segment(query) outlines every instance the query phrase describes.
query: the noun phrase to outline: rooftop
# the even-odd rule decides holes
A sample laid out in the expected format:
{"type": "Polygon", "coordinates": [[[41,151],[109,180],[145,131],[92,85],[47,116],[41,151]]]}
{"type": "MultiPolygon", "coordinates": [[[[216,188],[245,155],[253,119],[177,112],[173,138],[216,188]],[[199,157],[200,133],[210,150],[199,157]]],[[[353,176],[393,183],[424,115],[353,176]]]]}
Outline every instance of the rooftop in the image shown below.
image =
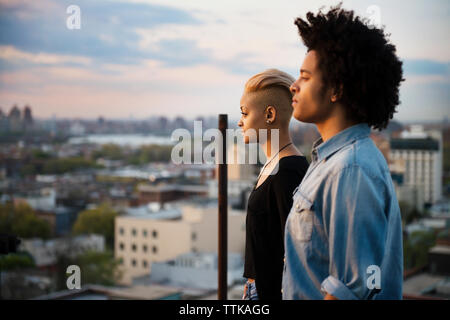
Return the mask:
{"type": "Polygon", "coordinates": [[[450,299],[450,280],[448,277],[429,274],[430,273],[421,273],[410,277],[404,280],[403,287],[403,296],[412,296],[420,298],[437,298],[450,299]]]}
{"type": "Polygon", "coordinates": [[[150,286],[141,285],[137,285],[130,287],[110,287],[99,285],[93,285],[89,284],[84,286],[80,289],[66,290],[52,293],[34,298],[33,300],[156,300],[179,299],[180,291],[169,287],[161,286],[154,284],[150,286]]]}
{"type": "Polygon", "coordinates": [[[432,138],[428,137],[426,138],[419,138],[397,139],[391,139],[390,144],[392,150],[414,150],[435,151],[439,151],[439,142],[432,138]]]}

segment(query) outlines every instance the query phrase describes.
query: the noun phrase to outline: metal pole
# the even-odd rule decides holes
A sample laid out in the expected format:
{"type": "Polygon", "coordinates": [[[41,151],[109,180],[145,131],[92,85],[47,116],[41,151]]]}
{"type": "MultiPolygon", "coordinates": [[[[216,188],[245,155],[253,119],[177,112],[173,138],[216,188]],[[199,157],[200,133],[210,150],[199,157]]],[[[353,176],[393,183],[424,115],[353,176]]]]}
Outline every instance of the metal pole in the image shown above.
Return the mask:
{"type": "Polygon", "coordinates": [[[228,124],[227,114],[219,114],[219,122],[218,126],[222,136],[222,146],[219,145],[218,148],[221,149],[221,153],[219,152],[218,177],[218,300],[227,300],[227,165],[226,160],[227,154],[226,141],[227,143],[226,135],[226,131],[228,124]]]}

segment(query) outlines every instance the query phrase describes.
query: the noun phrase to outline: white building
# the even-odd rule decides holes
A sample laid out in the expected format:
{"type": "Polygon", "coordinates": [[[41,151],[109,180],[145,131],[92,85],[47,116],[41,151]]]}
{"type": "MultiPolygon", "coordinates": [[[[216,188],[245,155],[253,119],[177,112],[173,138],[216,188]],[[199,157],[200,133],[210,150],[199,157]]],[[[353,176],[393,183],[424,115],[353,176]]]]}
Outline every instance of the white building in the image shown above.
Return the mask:
{"type": "Polygon", "coordinates": [[[81,136],[85,134],[86,130],[84,126],[78,121],[73,123],[72,123],[70,127],[69,131],[72,136],[81,136]]]}
{"type": "Polygon", "coordinates": [[[74,257],[87,251],[91,251],[103,252],[105,248],[105,243],[104,236],[95,234],[91,234],[89,235],[82,235],[71,238],[58,238],[45,241],[39,238],[26,240],[23,240],[20,245],[20,251],[27,251],[32,256],[37,267],[53,266],[57,261],[59,255],[68,254],[72,257],[74,257]]]}
{"type": "MultiPolygon", "coordinates": [[[[157,262],[153,263],[152,270],[150,278],[153,283],[190,288],[211,289],[218,289],[218,258],[217,253],[187,253],[177,256],[175,259],[163,262],[157,262]]],[[[228,264],[227,273],[227,285],[230,286],[237,282],[243,282],[243,267],[244,263],[240,254],[233,253],[229,253],[227,260],[228,264]]]]}
{"type": "Polygon", "coordinates": [[[52,210],[56,208],[56,192],[54,188],[44,188],[40,189],[38,194],[30,195],[26,197],[22,197],[29,205],[32,209],[37,210],[52,210]]]}
{"type": "Polygon", "coordinates": [[[438,132],[424,132],[420,126],[413,126],[411,131],[402,133],[401,139],[391,139],[390,144],[390,161],[394,162],[404,161],[404,184],[413,187],[417,190],[422,190],[425,203],[431,204],[440,200],[442,195],[443,160],[442,143],[442,135],[438,132]]]}

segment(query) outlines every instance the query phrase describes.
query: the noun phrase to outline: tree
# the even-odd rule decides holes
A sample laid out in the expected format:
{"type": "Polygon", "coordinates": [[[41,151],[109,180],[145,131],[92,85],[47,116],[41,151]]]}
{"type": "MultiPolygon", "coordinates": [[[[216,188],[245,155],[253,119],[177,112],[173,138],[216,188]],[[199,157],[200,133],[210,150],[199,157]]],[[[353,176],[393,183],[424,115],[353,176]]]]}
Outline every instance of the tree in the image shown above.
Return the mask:
{"type": "Polygon", "coordinates": [[[35,267],[35,264],[33,258],[27,253],[22,252],[18,253],[12,253],[5,255],[0,255],[0,271],[20,269],[22,268],[26,268],[35,267]]]}
{"type": "Polygon", "coordinates": [[[119,268],[120,264],[119,260],[114,258],[113,252],[109,250],[103,252],[99,252],[90,250],[82,253],[75,257],[69,257],[68,253],[58,255],[57,261],[56,290],[63,290],[67,289],[66,281],[68,276],[66,272],[68,265],[76,265],[80,267],[81,279],[81,286],[88,284],[97,284],[111,286],[116,284],[122,277],[122,270],[119,268]]]}
{"type": "Polygon", "coordinates": [[[105,203],[94,209],[87,210],[80,212],[76,221],[73,227],[73,235],[86,234],[99,234],[105,237],[106,246],[111,249],[115,248],[114,247],[114,229],[115,217],[119,214],[107,204],[105,203]]]}
{"type": "Polygon", "coordinates": [[[142,165],[147,164],[150,162],[166,162],[170,161],[171,157],[172,146],[157,145],[151,144],[153,145],[144,145],[139,149],[129,158],[128,163],[136,165],[142,165]]]}
{"type": "Polygon", "coordinates": [[[49,174],[62,174],[67,172],[74,171],[81,169],[98,168],[102,168],[103,166],[97,164],[93,161],[89,160],[79,157],[73,157],[69,158],[51,159],[45,161],[42,170],[43,171],[38,173],[49,174]]]}
{"type": "Polygon", "coordinates": [[[113,285],[122,277],[122,273],[119,269],[120,262],[114,258],[113,252],[108,250],[104,252],[88,251],[81,255],[76,259],[81,270],[81,277],[82,283],[98,284],[107,285],[113,285]]]}
{"type": "Polygon", "coordinates": [[[429,249],[435,245],[436,241],[436,234],[432,231],[416,231],[411,233],[409,237],[405,237],[403,242],[404,250],[404,265],[405,269],[408,269],[426,266],[428,262],[428,253],[429,249]]]}
{"type": "Polygon", "coordinates": [[[403,201],[400,201],[399,203],[402,220],[405,226],[406,225],[411,223],[415,220],[419,219],[425,215],[421,212],[414,207],[413,207],[409,204],[403,201]]]}
{"type": "Polygon", "coordinates": [[[6,204],[0,204],[0,233],[14,234],[20,238],[39,238],[48,239],[51,235],[51,227],[49,222],[36,216],[34,211],[27,203],[22,203],[15,205],[8,203],[6,204]]]}
{"type": "Polygon", "coordinates": [[[100,158],[104,158],[112,160],[123,160],[124,158],[124,154],[120,146],[115,144],[109,143],[111,144],[106,144],[102,146],[101,150],[98,150],[93,153],[93,158],[96,159],[100,158]]]}

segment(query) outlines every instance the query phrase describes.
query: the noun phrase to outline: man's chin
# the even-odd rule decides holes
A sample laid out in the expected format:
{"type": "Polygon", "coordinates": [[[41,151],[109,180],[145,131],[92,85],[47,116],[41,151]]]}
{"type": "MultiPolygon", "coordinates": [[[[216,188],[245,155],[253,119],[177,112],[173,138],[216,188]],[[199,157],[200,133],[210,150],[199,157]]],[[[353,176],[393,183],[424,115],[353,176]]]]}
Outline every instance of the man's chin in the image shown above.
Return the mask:
{"type": "Polygon", "coordinates": [[[298,121],[306,123],[314,123],[314,122],[311,118],[304,116],[306,115],[300,114],[293,114],[293,118],[297,120],[298,121]]]}

